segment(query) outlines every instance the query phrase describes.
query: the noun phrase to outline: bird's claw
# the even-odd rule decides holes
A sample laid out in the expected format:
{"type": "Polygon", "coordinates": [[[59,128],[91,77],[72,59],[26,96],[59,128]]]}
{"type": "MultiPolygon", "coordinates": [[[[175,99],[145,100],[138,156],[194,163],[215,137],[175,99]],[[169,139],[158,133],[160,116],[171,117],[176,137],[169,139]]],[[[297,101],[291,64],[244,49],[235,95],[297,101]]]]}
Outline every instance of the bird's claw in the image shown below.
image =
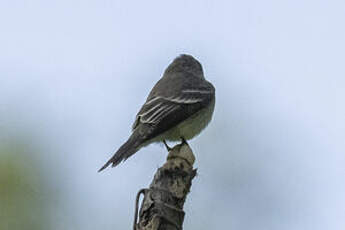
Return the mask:
{"type": "Polygon", "coordinates": [[[185,144],[188,145],[188,144],[185,138],[183,137],[181,137],[181,145],[185,144]]]}
{"type": "Polygon", "coordinates": [[[163,142],[168,152],[170,152],[172,148],[168,146],[168,145],[164,139],[163,142]]]}

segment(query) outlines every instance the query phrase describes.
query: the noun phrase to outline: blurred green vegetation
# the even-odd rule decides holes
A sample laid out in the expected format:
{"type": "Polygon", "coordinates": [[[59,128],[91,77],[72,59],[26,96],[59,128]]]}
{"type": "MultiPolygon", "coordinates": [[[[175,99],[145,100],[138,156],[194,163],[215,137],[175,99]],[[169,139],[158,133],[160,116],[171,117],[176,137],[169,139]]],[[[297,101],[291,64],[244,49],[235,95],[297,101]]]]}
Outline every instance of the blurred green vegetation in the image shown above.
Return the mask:
{"type": "Polygon", "coordinates": [[[7,141],[0,140],[0,230],[31,230],[50,229],[49,224],[49,202],[46,195],[48,190],[47,183],[44,182],[42,171],[39,162],[35,160],[34,153],[38,150],[34,148],[28,143],[26,143],[21,140],[7,141]]]}

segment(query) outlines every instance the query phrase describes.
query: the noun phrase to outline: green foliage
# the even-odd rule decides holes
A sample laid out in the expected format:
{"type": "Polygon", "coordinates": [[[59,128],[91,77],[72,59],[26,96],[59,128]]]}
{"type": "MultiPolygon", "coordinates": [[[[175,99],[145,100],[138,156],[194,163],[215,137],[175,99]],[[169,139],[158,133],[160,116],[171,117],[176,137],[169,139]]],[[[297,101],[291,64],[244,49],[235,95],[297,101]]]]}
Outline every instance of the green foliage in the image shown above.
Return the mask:
{"type": "Polygon", "coordinates": [[[40,168],[39,166],[30,155],[34,151],[26,145],[21,143],[13,143],[0,146],[0,230],[33,230],[48,229],[48,205],[45,196],[45,185],[42,181],[40,168]]]}

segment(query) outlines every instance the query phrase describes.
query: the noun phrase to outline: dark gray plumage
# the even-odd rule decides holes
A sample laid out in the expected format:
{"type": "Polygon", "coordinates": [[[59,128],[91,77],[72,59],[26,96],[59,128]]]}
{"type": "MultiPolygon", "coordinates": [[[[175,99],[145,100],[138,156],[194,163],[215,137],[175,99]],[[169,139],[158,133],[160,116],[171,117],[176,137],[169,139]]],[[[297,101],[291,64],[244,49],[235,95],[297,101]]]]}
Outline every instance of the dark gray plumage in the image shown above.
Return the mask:
{"type": "Polygon", "coordinates": [[[114,167],[135,153],[142,147],[154,142],[158,142],[168,140],[174,141],[179,140],[188,140],[200,133],[202,129],[206,127],[212,117],[215,101],[215,89],[211,83],[205,80],[201,64],[191,56],[183,54],[176,58],[168,67],[165,71],[162,78],[158,81],[151,91],[145,103],[137,114],[135,121],[132,127],[132,134],[127,141],[119,149],[114,155],[99,171],[104,169],[111,164],[114,167]]]}

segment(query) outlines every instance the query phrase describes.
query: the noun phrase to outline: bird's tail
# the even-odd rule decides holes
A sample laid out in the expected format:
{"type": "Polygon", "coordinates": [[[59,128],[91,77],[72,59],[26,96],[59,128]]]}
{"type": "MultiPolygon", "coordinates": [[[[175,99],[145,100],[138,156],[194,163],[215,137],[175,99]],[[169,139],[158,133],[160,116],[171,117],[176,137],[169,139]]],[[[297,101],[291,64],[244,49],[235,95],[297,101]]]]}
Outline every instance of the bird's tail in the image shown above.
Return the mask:
{"type": "Polygon", "coordinates": [[[116,166],[123,161],[124,161],[135,153],[139,150],[140,146],[143,142],[143,141],[139,134],[135,132],[134,132],[126,142],[122,145],[108,162],[101,168],[97,171],[99,172],[103,170],[109,166],[111,164],[112,164],[112,168],[116,166]]]}

